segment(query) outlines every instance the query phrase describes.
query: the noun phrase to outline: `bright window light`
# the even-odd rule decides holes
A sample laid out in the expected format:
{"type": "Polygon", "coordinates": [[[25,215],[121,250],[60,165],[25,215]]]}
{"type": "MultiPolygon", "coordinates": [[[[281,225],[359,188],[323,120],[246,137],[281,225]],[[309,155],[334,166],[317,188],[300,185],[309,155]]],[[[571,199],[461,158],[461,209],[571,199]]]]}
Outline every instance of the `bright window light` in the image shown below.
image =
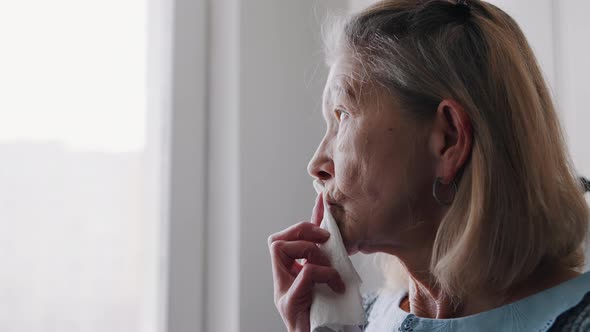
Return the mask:
{"type": "Polygon", "coordinates": [[[158,297],[159,269],[159,193],[155,150],[151,145],[158,135],[148,132],[147,119],[147,0],[20,0],[14,1],[0,0],[0,184],[0,298],[0,331],[40,332],[159,332],[160,323],[158,297]]]}
{"type": "Polygon", "coordinates": [[[0,6],[0,142],[23,141],[59,141],[76,149],[96,149],[116,151],[139,150],[144,146],[145,139],[146,17],[146,0],[103,0],[99,1],[79,0],[23,0],[15,1],[1,0],[0,6]]]}

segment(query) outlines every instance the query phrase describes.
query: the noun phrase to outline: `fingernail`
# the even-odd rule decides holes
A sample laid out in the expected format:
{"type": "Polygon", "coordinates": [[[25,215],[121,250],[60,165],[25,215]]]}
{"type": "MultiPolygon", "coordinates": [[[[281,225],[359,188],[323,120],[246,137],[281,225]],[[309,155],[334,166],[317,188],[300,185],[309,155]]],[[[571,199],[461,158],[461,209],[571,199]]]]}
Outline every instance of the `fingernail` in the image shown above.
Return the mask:
{"type": "Polygon", "coordinates": [[[322,228],[318,228],[318,231],[324,236],[330,237],[329,236],[331,235],[330,232],[322,228]]]}

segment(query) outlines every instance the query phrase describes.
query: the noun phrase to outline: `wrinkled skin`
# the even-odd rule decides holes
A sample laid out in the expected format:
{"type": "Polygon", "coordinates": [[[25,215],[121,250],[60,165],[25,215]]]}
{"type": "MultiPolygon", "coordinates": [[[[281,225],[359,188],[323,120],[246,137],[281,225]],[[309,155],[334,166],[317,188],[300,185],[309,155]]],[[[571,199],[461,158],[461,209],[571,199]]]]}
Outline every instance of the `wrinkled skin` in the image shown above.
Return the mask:
{"type": "Polygon", "coordinates": [[[435,171],[435,162],[428,150],[427,134],[430,128],[430,122],[416,120],[402,111],[392,96],[381,89],[371,86],[353,89],[363,91],[357,101],[349,97],[338,88],[350,82],[350,69],[345,62],[338,62],[332,67],[324,94],[323,116],[327,124],[327,131],[308,167],[309,173],[323,182],[327,189],[327,199],[343,237],[344,242],[349,254],[361,251],[366,253],[380,251],[385,246],[403,246],[412,235],[408,233],[419,221],[429,217],[421,211],[436,211],[437,207],[430,195],[435,171]]]}

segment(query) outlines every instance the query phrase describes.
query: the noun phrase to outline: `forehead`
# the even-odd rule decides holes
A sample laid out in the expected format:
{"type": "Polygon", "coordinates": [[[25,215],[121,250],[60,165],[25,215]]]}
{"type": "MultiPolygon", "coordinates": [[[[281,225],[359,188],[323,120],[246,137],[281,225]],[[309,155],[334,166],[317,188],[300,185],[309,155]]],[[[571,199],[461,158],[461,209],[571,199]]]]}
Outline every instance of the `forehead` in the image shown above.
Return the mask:
{"type": "Polygon", "coordinates": [[[339,57],[331,66],[323,94],[323,103],[322,112],[325,119],[332,108],[342,106],[353,112],[367,114],[379,115],[387,117],[396,117],[399,112],[383,112],[386,110],[400,109],[399,102],[395,94],[371,79],[367,73],[350,62],[339,57]]]}
{"type": "Polygon", "coordinates": [[[325,103],[329,102],[338,97],[344,97],[351,101],[357,101],[358,93],[360,90],[360,84],[358,79],[355,74],[353,66],[342,60],[337,60],[330,68],[330,70],[324,92],[323,98],[325,103]]]}

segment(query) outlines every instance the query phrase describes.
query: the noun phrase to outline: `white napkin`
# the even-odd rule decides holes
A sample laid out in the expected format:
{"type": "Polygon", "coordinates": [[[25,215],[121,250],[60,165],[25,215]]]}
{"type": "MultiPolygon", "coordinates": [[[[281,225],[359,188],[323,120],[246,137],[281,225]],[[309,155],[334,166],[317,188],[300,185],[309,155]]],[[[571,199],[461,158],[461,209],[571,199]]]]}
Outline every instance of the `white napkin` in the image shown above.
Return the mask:
{"type": "MultiPolygon", "coordinates": [[[[326,254],[332,265],[339,273],[344,282],[346,289],[345,293],[341,294],[335,292],[325,284],[316,284],[314,290],[314,296],[310,312],[310,326],[312,332],[322,327],[326,327],[336,332],[353,331],[358,331],[358,326],[364,324],[365,320],[365,316],[360,291],[360,285],[362,281],[351,261],[344,246],[340,232],[325,200],[324,194],[324,211],[323,220],[320,227],[329,231],[331,235],[328,241],[318,246],[326,254]]],[[[314,182],[314,187],[318,193],[324,191],[323,187],[319,182],[314,182]]]]}

